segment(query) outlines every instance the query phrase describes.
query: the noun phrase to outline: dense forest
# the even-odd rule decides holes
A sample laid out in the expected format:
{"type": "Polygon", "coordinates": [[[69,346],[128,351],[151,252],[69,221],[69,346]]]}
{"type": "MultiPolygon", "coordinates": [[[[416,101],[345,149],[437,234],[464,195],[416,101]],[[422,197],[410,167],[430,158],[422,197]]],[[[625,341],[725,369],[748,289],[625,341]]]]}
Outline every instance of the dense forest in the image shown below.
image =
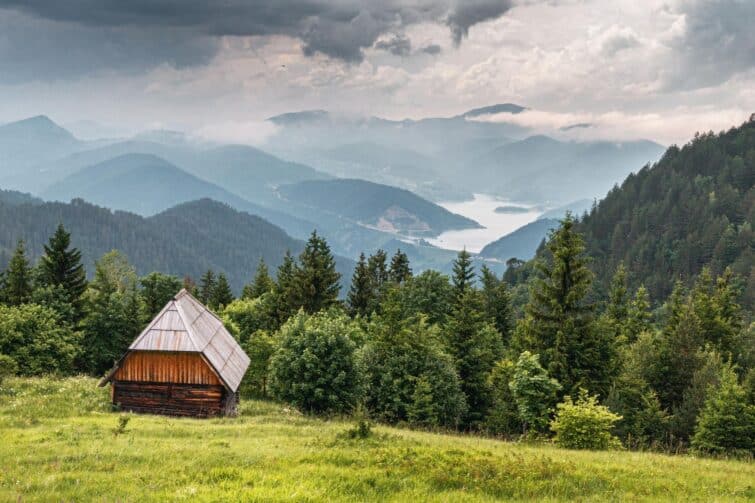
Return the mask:
{"type": "MultiPolygon", "coordinates": [[[[274,267],[280,264],[287,249],[296,254],[304,247],[303,241],[293,239],[279,228],[258,217],[234,209],[224,204],[206,199],[182,204],[147,219],[131,213],[110,210],[76,199],[71,204],[47,203],[16,192],[7,191],[0,194],[0,267],[7,264],[19,238],[23,238],[31,260],[43,254],[43,245],[59,223],[64,222],[71,233],[74,245],[82,252],[84,264],[90,272],[94,270],[94,261],[106,252],[115,249],[122,251],[134,265],[138,272],[144,274],[155,271],[197,278],[209,268],[226,274],[234,291],[239,292],[254,270],[261,257],[274,267]]],[[[343,273],[348,273],[353,265],[351,260],[338,257],[338,269],[343,273]]]]}
{"type": "Polygon", "coordinates": [[[672,145],[658,163],[629,176],[620,187],[616,187],[579,223],[578,228],[585,236],[589,254],[595,259],[592,268],[603,291],[608,286],[612,273],[621,262],[627,267],[632,287],[644,285],[654,300],[661,300],[670,294],[677,279],[689,287],[705,265],[715,274],[721,274],[728,267],[744,281],[743,302],[750,307],[755,301],[755,256],[753,252],[755,211],[755,114],[750,120],[741,126],[719,134],[700,134],[681,149],[672,145]]]}
{"type": "Polygon", "coordinates": [[[24,240],[17,242],[2,277],[0,301],[0,380],[3,374],[84,373],[103,375],[153,315],[183,286],[216,312],[252,359],[241,393],[286,402],[309,414],[346,414],[358,411],[365,430],[370,420],[419,428],[453,430],[505,438],[548,439],[563,447],[593,449],[623,448],[751,457],[755,454],[755,326],[752,322],[752,220],[754,120],[721,135],[700,135],[682,149],[671,148],[657,165],[641,170],[580,220],[566,214],[530,263],[512,260],[502,278],[483,266],[478,270],[467,251],[459,252],[449,276],[430,269],[415,274],[405,252],[362,254],[348,277],[339,271],[328,243],[315,232],[296,254],[282,252],[274,262],[245,263],[244,278],[252,278],[236,299],[226,270],[209,267],[193,280],[154,272],[140,276],[122,252],[103,250],[89,282],[78,245],[102,229],[121,240],[129,258],[162,242],[166,265],[177,251],[207,247],[208,256],[226,254],[229,262],[241,260],[245,239],[257,244],[258,220],[236,212],[219,230],[215,213],[234,210],[206,200],[181,206],[148,220],[83,204],[55,205],[26,202],[25,216],[31,207],[50,214],[47,241],[25,231],[32,223],[13,213],[18,206],[0,204],[11,233],[28,236],[41,251],[30,261],[24,240]],[[77,236],[52,223],[64,211],[81,211],[77,236]],[[150,222],[150,243],[133,222],[150,222]],[[96,227],[97,220],[117,221],[121,227],[96,227]],[[716,224],[720,234],[707,236],[716,224]]]}

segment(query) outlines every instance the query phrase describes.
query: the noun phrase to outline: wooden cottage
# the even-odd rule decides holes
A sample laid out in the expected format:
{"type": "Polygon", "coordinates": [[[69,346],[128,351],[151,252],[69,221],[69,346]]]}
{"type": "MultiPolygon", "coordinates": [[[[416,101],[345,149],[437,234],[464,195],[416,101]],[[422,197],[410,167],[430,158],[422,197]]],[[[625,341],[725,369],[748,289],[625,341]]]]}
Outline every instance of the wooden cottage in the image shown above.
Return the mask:
{"type": "Polygon", "coordinates": [[[186,291],[182,289],[160,312],[134,341],[112,370],[100,381],[100,387],[110,382],[112,402],[125,410],[144,413],[202,417],[234,414],[238,401],[238,388],[250,362],[249,358],[224,326],[219,318],[186,291]]]}

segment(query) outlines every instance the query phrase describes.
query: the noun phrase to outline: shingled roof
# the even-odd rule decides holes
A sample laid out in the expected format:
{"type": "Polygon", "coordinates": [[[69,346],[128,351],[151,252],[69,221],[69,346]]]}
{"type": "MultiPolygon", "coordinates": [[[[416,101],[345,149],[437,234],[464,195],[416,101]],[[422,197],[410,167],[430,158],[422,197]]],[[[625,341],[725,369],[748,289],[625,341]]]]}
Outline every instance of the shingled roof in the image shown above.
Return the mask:
{"type": "MultiPolygon", "coordinates": [[[[158,314],[133,342],[121,361],[132,351],[198,352],[202,354],[229,390],[236,391],[251,361],[231,334],[226,330],[220,319],[183,288],[158,314]]],[[[112,378],[119,366],[118,364],[101,382],[102,386],[112,378]]]]}

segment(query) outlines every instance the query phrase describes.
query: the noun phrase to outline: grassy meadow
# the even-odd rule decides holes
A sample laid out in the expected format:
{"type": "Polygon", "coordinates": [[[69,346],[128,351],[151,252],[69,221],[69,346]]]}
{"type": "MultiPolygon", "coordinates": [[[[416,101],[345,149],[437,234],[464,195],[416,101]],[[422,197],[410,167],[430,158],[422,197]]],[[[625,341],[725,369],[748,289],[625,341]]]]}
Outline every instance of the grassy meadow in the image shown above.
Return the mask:
{"type": "Polygon", "coordinates": [[[117,433],[120,414],[109,411],[108,390],[96,388],[96,380],[84,377],[63,379],[8,379],[0,389],[0,501],[369,501],[492,501],[501,499],[551,501],[562,500],[599,501],[614,500],[735,501],[755,500],[755,463],[629,452],[585,452],[511,443],[468,436],[444,435],[385,427],[375,427],[373,437],[353,440],[344,434],[353,426],[349,421],[328,421],[306,417],[277,403],[243,400],[239,418],[201,420],[133,415],[123,431],[117,433]]]}

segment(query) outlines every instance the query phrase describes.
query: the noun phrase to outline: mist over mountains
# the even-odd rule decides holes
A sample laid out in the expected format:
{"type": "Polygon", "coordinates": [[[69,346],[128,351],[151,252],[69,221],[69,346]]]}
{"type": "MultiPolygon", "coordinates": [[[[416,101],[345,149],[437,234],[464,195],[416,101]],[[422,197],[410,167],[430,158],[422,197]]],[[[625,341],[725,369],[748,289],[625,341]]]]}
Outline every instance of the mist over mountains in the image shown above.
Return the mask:
{"type": "MultiPolygon", "coordinates": [[[[106,138],[82,141],[44,115],[0,126],[0,188],[24,191],[44,200],[66,202],[78,198],[103,207],[149,217],[193,201],[210,199],[267,221],[295,240],[303,240],[315,229],[328,240],[335,252],[353,260],[362,251],[401,247],[416,260],[415,267],[446,269],[455,252],[430,245],[424,238],[436,237],[443,233],[481,229],[479,222],[441,207],[437,202],[470,200],[476,192],[510,201],[534,204],[545,210],[560,205],[602,197],[611,187],[659,156],[663,147],[651,141],[621,142],[595,141],[585,142],[539,135],[513,121],[499,120],[528,110],[520,105],[505,103],[471,110],[455,116],[396,121],[373,117],[346,117],[320,110],[286,113],[267,119],[277,131],[262,145],[220,144],[176,131],[146,131],[129,138],[106,138]]],[[[503,240],[514,246],[491,246],[480,258],[492,259],[497,270],[510,252],[528,259],[547,230],[542,222],[503,240]]],[[[491,236],[491,242],[503,236],[491,236]]]]}

